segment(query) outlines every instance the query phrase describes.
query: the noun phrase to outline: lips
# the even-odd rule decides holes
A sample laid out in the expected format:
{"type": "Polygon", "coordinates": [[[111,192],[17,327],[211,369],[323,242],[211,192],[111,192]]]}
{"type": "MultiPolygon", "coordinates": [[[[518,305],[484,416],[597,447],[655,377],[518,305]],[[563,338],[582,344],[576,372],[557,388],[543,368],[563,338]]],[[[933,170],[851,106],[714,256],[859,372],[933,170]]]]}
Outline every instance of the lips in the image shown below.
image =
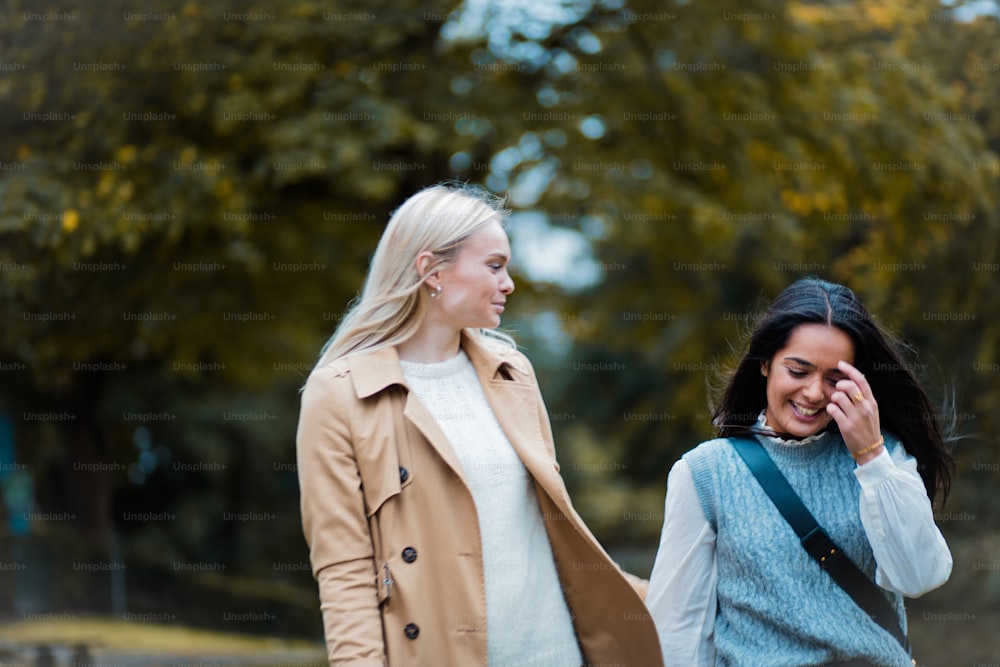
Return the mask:
{"type": "Polygon", "coordinates": [[[790,403],[793,413],[802,418],[807,419],[813,419],[821,410],[821,408],[810,409],[798,404],[791,400],[790,403]]]}

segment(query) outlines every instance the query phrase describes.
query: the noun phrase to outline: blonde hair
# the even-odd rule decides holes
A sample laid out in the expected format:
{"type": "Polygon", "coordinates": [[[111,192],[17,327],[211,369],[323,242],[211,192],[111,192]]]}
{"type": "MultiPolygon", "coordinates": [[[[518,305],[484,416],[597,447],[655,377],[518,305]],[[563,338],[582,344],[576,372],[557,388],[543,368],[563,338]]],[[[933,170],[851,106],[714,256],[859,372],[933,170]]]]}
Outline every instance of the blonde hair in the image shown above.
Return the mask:
{"type": "MultiPolygon", "coordinates": [[[[410,197],[393,213],[373,255],[362,292],[345,314],[335,332],[322,348],[316,369],[351,353],[397,345],[412,337],[420,327],[426,314],[426,293],[421,288],[427,276],[455,261],[466,239],[492,221],[502,222],[505,214],[501,200],[479,187],[467,184],[440,184],[420,191],[410,197]],[[416,258],[424,251],[430,251],[435,257],[422,278],[418,273],[416,258]]],[[[513,344],[509,337],[499,334],[501,338],[513,344]]]]}

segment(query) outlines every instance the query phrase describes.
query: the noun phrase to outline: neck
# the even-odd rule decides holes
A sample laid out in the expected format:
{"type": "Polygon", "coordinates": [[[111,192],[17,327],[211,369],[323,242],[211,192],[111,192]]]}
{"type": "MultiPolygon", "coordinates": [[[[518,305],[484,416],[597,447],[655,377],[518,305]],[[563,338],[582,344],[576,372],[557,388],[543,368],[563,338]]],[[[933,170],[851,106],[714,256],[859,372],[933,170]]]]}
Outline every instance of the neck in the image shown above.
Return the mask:
{"type": "Polygon", "coordinates": [[[460,331],[440,326],[436,326],[427,320],[415,335],[397,346],[397,350],[400,360],[419,363],[433,363],[445,361],[452,358],[458,354],[460,347],[460,331]]]}

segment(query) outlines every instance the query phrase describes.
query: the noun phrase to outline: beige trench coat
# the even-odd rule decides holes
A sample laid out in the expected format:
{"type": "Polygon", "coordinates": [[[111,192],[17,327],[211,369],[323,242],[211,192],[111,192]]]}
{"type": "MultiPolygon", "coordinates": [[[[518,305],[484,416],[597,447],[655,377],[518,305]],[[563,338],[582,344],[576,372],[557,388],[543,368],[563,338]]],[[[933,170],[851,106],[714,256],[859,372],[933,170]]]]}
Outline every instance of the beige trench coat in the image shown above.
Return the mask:
{"type": "MultiPolygon", "coordinates": [[[[476,510],[456,454],[426,408],[408,392],[394,347],[340,359],[314,372],[305,387],[297,436],[297,452],[303,526],[319,591],[330,665],[411,667],[472,667],[487,664],[487,635],[482,549],[476,510]]],[[[476,370],[488,400],[502,428],[533,479],[563,589],[587,665],[657,667],[662,663],[656,630],[637,591],[644,582],[621,572],[573,509],[556,462],[549,420],[530,362],[517,351],[464,333],[461,343],[476,370]]]]}

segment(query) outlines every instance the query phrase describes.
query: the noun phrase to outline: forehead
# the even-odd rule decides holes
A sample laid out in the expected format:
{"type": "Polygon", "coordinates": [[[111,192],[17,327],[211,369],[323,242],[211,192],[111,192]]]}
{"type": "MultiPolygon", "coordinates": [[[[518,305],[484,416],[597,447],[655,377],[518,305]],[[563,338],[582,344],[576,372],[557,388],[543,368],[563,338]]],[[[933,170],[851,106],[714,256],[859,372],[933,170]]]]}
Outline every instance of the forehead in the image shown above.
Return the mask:
{"type": "Polygon", "coordinates": [[[853,364],[854,358],[854,346],[849,336],[838,328],[823,324],[803,324],[793,329],[785,347],[776,354],[779,360],[790,357],[803,360],[821,369],[828,370],[836,369],[838,361],[843,360],[853,364]]]}
{"type": "Polygon", "coordinates": [[[501,253],[505,255],[510,255],[510,248],[507,234],[498,220],[494,219],[488,222],[481,228],[469,236],[463,246],[463,250],[477,254],[484,254],[501,253]]]}

